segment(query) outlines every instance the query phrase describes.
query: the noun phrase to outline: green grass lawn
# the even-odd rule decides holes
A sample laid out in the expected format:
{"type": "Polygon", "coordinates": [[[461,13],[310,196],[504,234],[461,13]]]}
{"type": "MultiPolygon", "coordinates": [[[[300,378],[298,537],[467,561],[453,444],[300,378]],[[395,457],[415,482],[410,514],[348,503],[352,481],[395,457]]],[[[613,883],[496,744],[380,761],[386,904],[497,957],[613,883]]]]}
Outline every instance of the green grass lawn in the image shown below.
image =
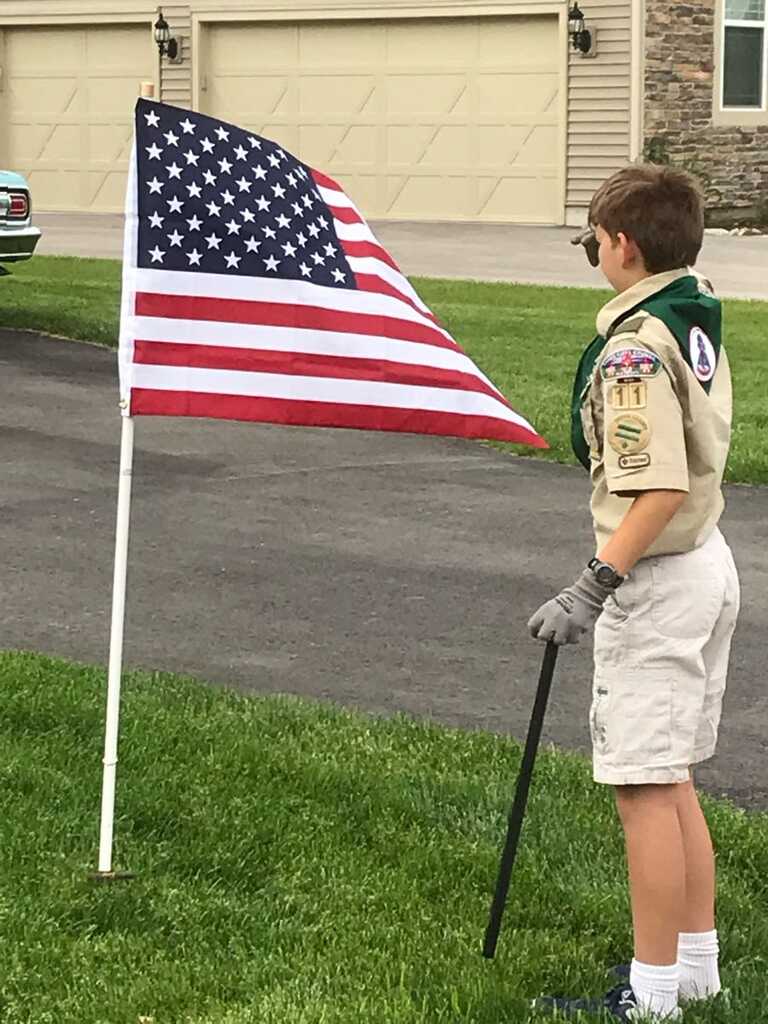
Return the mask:
{"type": "MultiPolygon", "coordinates": [[[[501,445],[497,446],[571,464],[569,410],[572,381],[579,355],[595,333],[594,321],[597,310],[610,296],[609,291],[414,278],[414,284],[430,307],[442,318],[458,341],[508,397],[516,409],[528,418],[551,443],[551,451],[543,453],[501,445]]],[[[37,257],[0,282],[0,326],[29,328],[115,346],[118,330],[121,264],[117,261],[79,259],[63,257],[37,257]]],[[[734,435],[727,479],[733,482],[768,483],[768,409],[765,398],[768,387],[768,302],[725,301],[725,338],[733,369],[735,398],[734,435]]]]}
{"type": "MultiPolygon", "coordinates": [[[[94,887],[85,876],[96,865],[105,672],[36,655],[0,652],[1,807],[0,882],[0,1020],[7,1024],[194,1024],[520,1024],[529,1020],[528,999],[546,990],[598,993],[609,984],[603,968],[630,954],[630,922],[620,832],[606,789],[592,785],[588,761],[574,754],[541,752],[497,959],[488,963],[480,950],[521,749],[505,737],[440,728],[404,718],[382,720],[288,697],[249,699],[169,675],[131,673],[125,679],[118,790],[117,863],[138,873],[136,882],[94,887]]],[[[690,1024],[763,1021],[768,947],[768,816],[747,813],[709,799],[705,808],[719,852],[719,900],[724,982],[733,992],[733,1011],[700,1004],[685,1014],[690,1024]]]]}

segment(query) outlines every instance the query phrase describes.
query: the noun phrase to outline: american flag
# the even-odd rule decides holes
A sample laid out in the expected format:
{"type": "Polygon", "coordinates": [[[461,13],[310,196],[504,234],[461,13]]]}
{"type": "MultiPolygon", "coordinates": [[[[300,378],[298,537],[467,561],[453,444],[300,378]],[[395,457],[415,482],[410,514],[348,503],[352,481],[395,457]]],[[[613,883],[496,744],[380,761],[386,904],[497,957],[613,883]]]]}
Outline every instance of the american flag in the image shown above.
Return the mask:
{"type": "Polygon", "coordinates": [[[124,414],[209,417],[299,425],[400,431],[505,440],[543,448],[547,444],[460,348],[423,302],[338,184],[265,138],[204,115],[141,98],[135,110],[135,144],[127,192],[119,366],[124,414]]]}

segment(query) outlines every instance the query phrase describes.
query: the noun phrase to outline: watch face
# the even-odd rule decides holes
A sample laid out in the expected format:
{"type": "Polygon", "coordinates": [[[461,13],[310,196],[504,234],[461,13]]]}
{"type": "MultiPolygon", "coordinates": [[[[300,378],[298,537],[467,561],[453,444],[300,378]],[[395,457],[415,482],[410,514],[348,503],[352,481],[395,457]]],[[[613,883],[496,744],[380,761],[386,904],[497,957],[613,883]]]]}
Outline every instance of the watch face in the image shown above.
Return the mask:
{"type": "Polygon", "coordinates": [[[616,575],[613,569],[607,565],[602,565],[597,569],[596,574],[598,580],[605,585],[609,585],[615,582],[616,575]]]}

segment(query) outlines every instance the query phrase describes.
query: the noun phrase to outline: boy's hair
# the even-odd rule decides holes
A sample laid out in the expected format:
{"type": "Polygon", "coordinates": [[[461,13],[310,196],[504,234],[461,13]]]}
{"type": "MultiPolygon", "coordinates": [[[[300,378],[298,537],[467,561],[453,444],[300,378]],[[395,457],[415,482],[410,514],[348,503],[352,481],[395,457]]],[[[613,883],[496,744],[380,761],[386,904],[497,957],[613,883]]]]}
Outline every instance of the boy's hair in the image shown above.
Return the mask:
{"type": "Polygon", "coordinates": [[[627,166],[609,177],[592,197],[589,214],[589,224],[601,226],[614,240],[621,231],[634,241],[640,250],[647,270],[653,274],[694,265],[703,243],[704,223],[704,199],[702,190],[696,179],[687,172],[665,166],[645,163],[627,166]]]}

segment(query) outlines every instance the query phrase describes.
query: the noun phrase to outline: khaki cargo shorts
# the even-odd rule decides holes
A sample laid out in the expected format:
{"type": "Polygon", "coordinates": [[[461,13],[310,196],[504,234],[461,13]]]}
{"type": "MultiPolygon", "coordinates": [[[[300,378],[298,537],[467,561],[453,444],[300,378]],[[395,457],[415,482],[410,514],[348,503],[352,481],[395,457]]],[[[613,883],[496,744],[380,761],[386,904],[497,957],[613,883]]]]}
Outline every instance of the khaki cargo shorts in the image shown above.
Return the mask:
{"type": "Polygon", "coordinates": [[[718,528],[701,547],[683,554],[658,556],[641,560],[616,593],[609,598],[595,628],[595,671],[590,719],[595,782],[614,785],[682,783],[689,780],[689,766],[710,758],[715,753],[732,638],[738,615],[740,596],[738,576],[731,551],[718,528]]]}

